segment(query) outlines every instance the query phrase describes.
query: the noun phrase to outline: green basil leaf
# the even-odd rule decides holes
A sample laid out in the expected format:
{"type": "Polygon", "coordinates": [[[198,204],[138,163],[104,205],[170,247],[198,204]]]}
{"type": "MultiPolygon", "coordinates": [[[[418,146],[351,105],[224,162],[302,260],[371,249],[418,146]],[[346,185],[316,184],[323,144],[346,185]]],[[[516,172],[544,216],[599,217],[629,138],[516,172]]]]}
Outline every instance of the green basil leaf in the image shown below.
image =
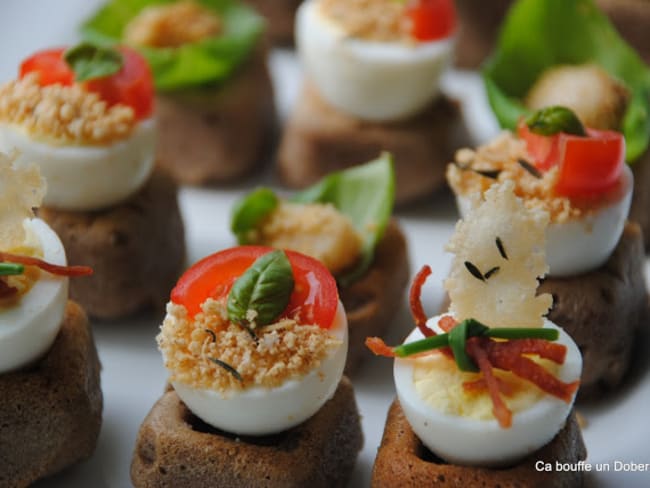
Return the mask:
{"type": "Polygon", "coordinates": [[[291,201],[299,203],[330,203],[350,219],[363,241],[361,259],[353,269],[337,277],[338,282],[343,285],[352,283],[364,274],[373,262],[376,246],[383,236],[391,215],[394,203],[395,187],[395,179],[392,154],[383,153],[379,158],[368,163],[330,174],[313,186],[294,195],[291,201]]]}
{"type": "Polygon", "coordinates": [[[245,196],[234,205],[231,220],[231,230],[237,238],[239,244],[249,244],[248,236],[251,230],[255,229],[267,215],[273,211],[278,206],[279,200],[275,193],[271,189],[262,187],[257,189],[245,196]]]}
{"type": "Polygon", "coordinates": [[[526,123],[532,133],[548,136],[554,135],[561,132],[584,137],[586,133],[582,123],[572,110],[568,108],[560,106],[550,106],[537,111],[526,119],[526,123]]]}
{"type": "Polygon", "coordinates": [[[112,75],[120,71],[123,65],[123,56],[118,50],[107,47],[101,46],[87,42],[83,42],[65,51],[64,58],[66,62],[75,73],[75,81],[81,82],[93,79],[102,78],[112,75]]]}
{"type": "MultiPolygon", "coordinates": [[[[213,11],[222,21],[223,30],[219,35],[175,48],[159,48],[135,46],[147,59],[152,69],[157,89],[161,91],[169,91],[217,84],[226,81],[242,63],[249,58],[261,35],[264,27],[264,21],[254,10],[242,2],[234,0],[196,0],[203,6],[213,11]]],[[[81,26],[83,39],[105,44],[113,44],[121,42],[124,29],[145,7],[169,3],[174,0],[110,0],[81,26]]]]}
{"type": "Polygon", "coordinates": [[[288,304],[294,288],[294,279],[291,265],[284,251],[276,249],[258,258],[244,274],[236,280],[229,294],[227,304],[228,317],[233,322],[246,325],[253,323],[257,326],[263,326],[274,322],[285,309],[288,304]],[[249,311],[255,312],[254,320],[249,320],[249,311]]]}
{"type": "Polygon", "coordinates": [[[632,94],[622,125],[622,131],[626,140],[626,160],[633,163],[647,150],[650,138],[650,70],[632,48],[621,38],[605,15],[599,11],[592,0],[519,0],[512,7],[503,25],[495,52],[486,65],[483,72],[489,101],[500,124],[504,127],[514,130],[520,117],[530,113],[521,102],[527,93],[543,72],[556,65],[594,63],[625,84],[632,94]]]}
{"type": "Polygon", "coordinates": [[[24,267],[22,264],[12,263],[6,263],[2,262],[4,263],[0,263],[0,276],[4,276],[19,275],[24,272],[24,267]]]}

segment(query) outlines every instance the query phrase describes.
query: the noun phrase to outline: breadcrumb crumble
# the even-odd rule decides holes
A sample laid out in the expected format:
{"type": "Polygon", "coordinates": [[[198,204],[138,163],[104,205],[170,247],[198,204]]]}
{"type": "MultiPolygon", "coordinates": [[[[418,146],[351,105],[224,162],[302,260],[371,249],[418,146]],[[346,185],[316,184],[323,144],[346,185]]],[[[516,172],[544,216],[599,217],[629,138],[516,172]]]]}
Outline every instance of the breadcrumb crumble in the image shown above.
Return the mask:
{"type": "Polygon", "coordinates": [[[162,48],[167,47],[174,48],[185,44],[198,42],[217,35],[222,31],[222,20],[210,10],[192,1],[182,1],[166,5],[151,6],[144,9],[128,23],[124,32],[124,40],[128,43],[136,45],[162,48]]]}
{"type": "Polygon", "coordinates": [[[31,73],[21,79],[8,82],[0,86],[0,122],[18,125],[34,137],[64,143],[95,145],[107,144],[128,137],[136,124],[135,114],[132,108],[122,104],[110,106],[95,93],[86,91],[79,85],[64,86],[59,84],[40,86],[37,73],[31,73]]]}
{"type": "Polygon", "coordinates": [[[339,25],[352,37],[376,41],[413,41],[410,31],[410,24],[406,14],[406,2],[400,2],[393,0],[321,0],[320,5],[321,12],[339,25]]]}
{"type": "Polygon", "coordinates": [[[165,359],[165,365],[171,372],[170,380],[180,382],[195,388],[224,392],[243,389],[254,386],[276,387],[288,380],[300,378],[318,367],[331,351],[343,343],[324,329],[316,325],[302,325],[291,319],[284,319],[258,330],[256,340],[244,328],[228,321],[225,301],[207,299],[202,306],[202,311],[193,318],[189,317],[184,306],[170,302],[167,306],[167,314],[156,340],[165,359]],[[227,364],[236,370],[242,381],[214,361],[215,359],[227,364]]]}

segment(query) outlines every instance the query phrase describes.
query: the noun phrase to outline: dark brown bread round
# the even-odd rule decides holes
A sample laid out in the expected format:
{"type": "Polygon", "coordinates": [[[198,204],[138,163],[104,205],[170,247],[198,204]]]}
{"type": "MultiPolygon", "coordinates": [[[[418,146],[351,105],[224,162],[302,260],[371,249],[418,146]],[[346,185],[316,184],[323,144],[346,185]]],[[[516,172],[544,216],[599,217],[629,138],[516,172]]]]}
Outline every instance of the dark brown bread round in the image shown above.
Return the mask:
{"type": "Polygon", "coordinates": [[[265,161],[275,129],[275,109],[272,86],[266,63],[266,50],[260,50],[228,80],[217,87],[180,90],[159,95],[156,100],[158,127],[158,163],[180,183],[192,185],[227,182],[241,178],[265,161]]]}
{"type": "Polygon", "coordinates": [[[650,251],[650,150],[649,148],[639,160],[635,162],[632,168],[634,175],[634,189],[629,219],[638,223],[642,230],[646,251],[650,251]]]}
{"type": "Polygon", "coordinates": [[[131,479],[136,488],[190,487],[195,488],[222,487],[240,487],[325,488],[346,486],[363,443],[360,420],[351,383],[344,376],[335,394],[315,415],[299,426],[277,435],[256,438],[235,436],[218,431],[203,423],[189,411],[173,390],[165,393],[148,414],[139,431],[131,468],[131,479]]]}
{"type": "Polygon", "coordinates": [[[362,278],[349,286],[340,288],[340,296],[345,308],[349,326],[349,347],[345,371],[348,376],[354,373],[364,358],[373,356],[365,345],[365,339],[370,336],[383,336],[390,326],[405,297],[405,292],[409,279],[410,269],[406,239],[396,220],[391,220],[382,239],[377,247],[373,264],[362,278]]]}
{"type": "Polygon", "coordinates": [[[14,372],[0,375],[0,486],[8,488],[26,487],[39,479],[46,477],[89,457],[94,452],[101,425],[103,401],[100,385],[100,363],[86,315],[76,303],[70,301],[67,306],[62,327],[53,345],[44,357],[30,367],[14,372]]]}
{"type": "Polygon", "coordinates": [[[648,296],[644,277],[645,261],[641,231],[637,224],[628,223],[614,252],[608,261],[595,271],[572,277],[562,278],[548,277],[540,286],[540,293],[550,293],[553,297],[553,307],[548,315],[549,319],[566,330],[580,348],[583,358],[583,369],[579,394],[581,400],[597,398],[621,383],[630,363],[634,345],[641,327],[648,327],[648,296]]]}
{"type": "Polygon", "coordinates": [[[170,178],[157,170],[141,191],[123,203],[105,210],[90,212],[69,212],[46,207],[39,210],[39,216],[45,220],[59,236],[64,246],[70,264],[91,266],[94,271],[93,276],[70,281],[70,297],[79,302],[90,316],[102,319],[112,319],[127,316],[148,308],[154,308],[160,313],[168,300],[169,292],[185,265],[185,248],[184,231],[177,200],[177,188],[170,178]]]}
{"type": "Polygon", "coordinates": [[[452,160],[455,150],[468,143],[469,139],[458,104],[445,97],[440,97],[420,114],[403,121],[387,123],[366,122],[337,110],[323,101],[314,88],[308,83],[300,96],[295,109],[289,118],[280,146],[278,156],[278,168],[283,182],[292,188],[303,188],[316,182],[329,173],[363,163],[377,157],[383,151],[391,152],[395,159],[396,185],[396,202],[403,203],[426,196],[445,186],[445,174],[447,163],[452,160]]]}
{"type": "Polygon", "coordinates": [[[294,43],[294,24],[296,11],[302,2],[302,0],[245,0],[250,5],[266,18],[266,32],[272,44],[283,46],[292,46],[294,43]]]}
{"type": "Polygon", "coordinates": [[[484,487],[517,488],[576,488],[583,485],[583,473],[579,471],[540,471],[535,467],[538,461],[552,464],[555,468],[555,461],[573,464],[585,459],[587,454],[580,430],[574,415],[570,415],[565,426],[552,441],[514,466],[508,468],[496,469],[462,466],[447,464],[432,454],[421,442],[411,428],[397,400],[395,400],[389,410],[383,437],[373,469],[371,487],[376,488],[398,488],[430,486],[452,488],[484,487]]]}

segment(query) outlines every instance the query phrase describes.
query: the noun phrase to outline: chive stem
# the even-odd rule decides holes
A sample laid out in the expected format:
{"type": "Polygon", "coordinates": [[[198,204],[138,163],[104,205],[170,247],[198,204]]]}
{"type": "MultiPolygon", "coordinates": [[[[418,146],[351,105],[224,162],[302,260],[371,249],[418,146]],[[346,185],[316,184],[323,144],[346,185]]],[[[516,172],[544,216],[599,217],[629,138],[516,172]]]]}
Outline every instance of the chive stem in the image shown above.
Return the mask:
{"type": "Polygon", "coordinates": [[[394,348],[394,353],[399,357],[404,357],[439,348],[448,346],[449,342],[449,335],[445,333],[433,336],[420,340],[409,343],[403,344],[394,348]]]}
{"type": "Polygon", "coordinates": [[[0,276],[19,275],[24,272],[24,265],[15,263],[0,263],[0,276]]]}

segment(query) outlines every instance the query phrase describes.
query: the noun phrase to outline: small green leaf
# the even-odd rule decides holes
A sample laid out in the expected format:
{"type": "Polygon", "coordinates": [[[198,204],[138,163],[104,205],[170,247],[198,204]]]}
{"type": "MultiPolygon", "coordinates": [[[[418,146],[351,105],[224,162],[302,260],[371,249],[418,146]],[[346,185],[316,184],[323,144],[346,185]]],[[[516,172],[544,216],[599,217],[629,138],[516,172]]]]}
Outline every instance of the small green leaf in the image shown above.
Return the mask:
{"type": "Polygon", "coordinates": [[[231,230],[236,235],[239,244],[249,244],[248,239],[248,235],[250,231],[256,229],[263,219],[277,207],[279,200],[276,194],[271,189],[262,187],[257,189],[245,196],[235,204],[233,208],[231,222],[231,230]]]}
{"type": "Polygon", "coordinates": [[[561,106],[550,106],[537,111],[526,119],[526,123],[530,130],[534,133],[545,136],[550,136],[562,132],[584,137],[586,134],[584,127],[573,111],[568,108],[561,106]]]}
{"type": "Polygon", "coordinates": [[[88,42],[84,42],[65,51],[64,58],[66,62],[74,72],[76,81],[81,82],[93,79],[102,78],[112,75],[120,71],[123,65],[123,56],[118,50],[107,47],[99,46],[88,42]]]}
{"type": "Polygon", "coordinates": [[[22,264],[10,263],[0,263],[0,276],[19,275],[24,272],[24,267],[22,264]]]}
{"type": "Polygon", "coordinates": [[[229,320],[247,326],[249,325],[262,326],[273,323],[287,306],[294,288],[294,280],[291,265],[284,251],[276,250],[268,253],[257,259],[253,264],[234,284],[228,296],[227,308],[229,320]]]}

